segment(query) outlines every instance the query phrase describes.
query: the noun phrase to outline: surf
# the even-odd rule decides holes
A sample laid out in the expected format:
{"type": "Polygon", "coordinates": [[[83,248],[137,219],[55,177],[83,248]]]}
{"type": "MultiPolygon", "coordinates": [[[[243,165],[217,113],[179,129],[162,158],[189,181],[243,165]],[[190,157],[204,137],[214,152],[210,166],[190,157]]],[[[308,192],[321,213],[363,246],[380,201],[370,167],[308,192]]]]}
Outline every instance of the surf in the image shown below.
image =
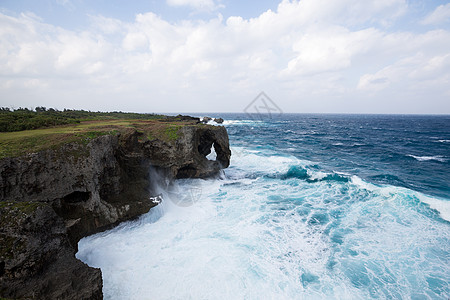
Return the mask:
{"type": "MultiPolygon", "coordinates": [[[[158,188],[163,202],[136,221],[123,224],[112,230],[80,240],[77,257],[91,266],[102,268],[105,299],[328,299],[411,298],[449,298],[450,292],[447,279],[450,275],[449,263],[450,225],[447,163],[425,158],[421,161],[404,153],[417,153],[417,157],[445,158],[448,143],[434,143],[433,148],[427,148],[415,138],[417,122],[410,118],[393,117],[361,118],[370,125],[361,126],[358,117],[288,115],[281,119],[252,121],[240,114],[224,121],[230,136],[232,159],[230,167],[217,179],[183,179],[168,187],[162,179],[158,188]],[[333,143],[370,145],[359,147],[334,147],[333,143]],[[390,144],[387,149],[386,128],[391,120],[393,125],[389,128],[390,144]],[[411,127],[411,132],[402,130],[411,127]]],[[[448,140],[447,134],[434,132],[430,140],[448,140]]],[[[419,139],[427,139],[423,132],[419,139]]]]}
{"type": "Polygon", "coordinates": [[[431,207],[420,193],[392,186],[381,186],[368,183],[356,176],[317,174],[307,166],[315,164],[289,156],[271,155],[270,151],[248,151],[244,149],[232,149],[241,151],[241,156],[234,160],[222,179],[212,180],[185,180],[179,184],[179,190],[189,190],[193,185],[202,190],[201,196],[191,205],[182,207],[166,192],[162,205],[137,221],[125,224],[111,231],[86,238],[80,241],[77,257],[91,266],[101,268],[104,275],[104,299],[127,299],[212,298],[255,298],[300,299],[322,298],[337,299],[346,298],[353,299],[375,297],[414,297],[445,294],[446,282],[437,280],[448,273],[448,269],[434,253],[448,254],[449,231],[445,220],[435,205],[431,207]]]}

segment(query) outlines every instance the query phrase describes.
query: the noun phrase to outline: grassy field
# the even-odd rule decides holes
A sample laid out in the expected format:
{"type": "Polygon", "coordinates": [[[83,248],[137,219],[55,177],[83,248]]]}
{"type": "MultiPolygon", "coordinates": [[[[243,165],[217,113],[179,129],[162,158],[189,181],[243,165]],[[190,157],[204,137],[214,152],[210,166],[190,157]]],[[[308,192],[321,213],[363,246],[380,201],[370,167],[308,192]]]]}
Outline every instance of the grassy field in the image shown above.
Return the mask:
{"type": "Polygon", "coordinates": [[[139,140],[150,140],[159,139],[168,142],[176,140],[179,136],[179,131],[182,126],[191,125],[195,125],[191,122],[163,122],[157,119],[153,120],[134,120],[119,119],[115,120],[105,120],[85,121],[75,124],[59,126],[49,128],[9,132],[0,132],[0,159],[7,157],[15,157],[48,149],[55,149],[66,143],[78,143],[86,145],[91,140],[102,135],[107,135],[123,133],[131,129],[133,129],[143,134],[139,140]]]}
{"type": "Polygon", "coordinates": [[[119,119],[132,120],[152,120],[164,118],[165,116],[153,114],[118,112],[95,112],[80,110],[71,110],[65,109],[62,111],[56,110],[52,108],[38,107],[34,110],[25,108],[21,108],[14,110],[0,106],[0,132],[10,132],[52,127],[63,125],[76,124],[84,121],[103,120],[115,120],[119,119]]]}

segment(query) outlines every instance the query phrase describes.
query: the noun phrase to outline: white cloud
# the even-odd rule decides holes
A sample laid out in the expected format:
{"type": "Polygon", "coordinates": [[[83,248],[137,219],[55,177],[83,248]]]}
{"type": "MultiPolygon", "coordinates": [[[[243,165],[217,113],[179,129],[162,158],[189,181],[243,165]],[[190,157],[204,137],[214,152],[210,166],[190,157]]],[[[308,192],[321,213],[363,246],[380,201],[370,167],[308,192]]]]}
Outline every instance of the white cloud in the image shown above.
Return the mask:
{"type": "Polygon", "coordinates": [[[374,46],[372,41],[379,37],[377,31],[373,29],[369,29],[352,32],[345,28],[339,27],[330,27],[325,30],[313,31],[302,36],[298,41],[293,44],[293,51],[298,55],[288,63],[287,71],[288,75],[298,74],[301,75],[308,75],[325,72],[342,70],[351,66],[352,58],[357,54],[364,54],[369,48],[374,46]]]}
{"type": "Polygon", "coordinates": [[[107,55],[109,50],[107,43],[102,36],[96,36],[89,32],[83,32],[77,33],[49,25],[26,14],[22,14],[19,18],[14,18],[3,15],[0,15],[0,21],[7,26],[0,28],[0,35],[3,40],[8,42],[0,44],[0,54],[2,69],[1,73],[3,76],[36,77],[69,76],[82,76],[87,68],[91,74],[94,69],[99,70],[99,62],[107,55]],[[91,65],[96,65],[95,69],[91,65]]]}
{"type": "Polygon", "coordinates": [[[336,1],[322,0],[288,1],[284,0],[279,6],[278,11],[282,14],[287,16],[291,19],[297,18],[302,24],[329,23],[340,24],[350,26],[364,24],[362,23],[387,25],[395,19],[405,13],[407,8],[407,4],[405,0],[388,0],[370,1],[344,0],[336,1]]]}
{"type": "Polygon", "coordinates": [[[449,23],[450,21],[450,3],[447,4],[438,6],[434,11],[426,16],[421,22],[423,24],[428,25],[432,24],[449,23]]]}
{"type": "Polygon", "coordinates": [[[96,30],[100,31],[100,33],[109,35],[121,33],[124,24],[119,20],[111,18],[107,18],[103,16],[97,16],[89,15],[93,29],[96,30]]]}
{"type": "MultiPolygon", "coordinates": [[[[450,32],[444,28],[421,33],[409,31],[396,31],[392,24],[409,10],[406,3],[400,0],[366,1],[363,6],[359,0],[303,0],[281,2],[276,11],[269,10],[256,18],[247,19],[237,16],[224,19],[220,16],[207,21],[189,20],[172,23],[151,12],[137,15],[133,23],[99,16],[91,16],[92,28],[84,31],[67,30],[45,23],[35,16],[24,14],[14,18],[0,13],[0,76],[5,79],[0,86],[1,105],[32,106],[81,107],[86,109],[152,111],[241,111],[261,90],[265,90],[285,111],[312,112],[385,112],[379,102],[403,92],[418,101],[426,101],[431,109],[450,112],[450,105],[442,100],[450,94],[450,32]],[[373,97],[374,103],[359,101],[361,97],[373,97]],[[426,100],[419,100],[419,95],[426,95],[426,100]]],[[[403,102],[399,103],[397,112],[401,112],[403,102]]],[[[386,105],[396,104],[394,99],[386,105]]]]}
{"type": "Polygon", "coordinates": [[[214,0],[166,0],[168,5],[173,6],[188,6],[195,9],[200,10],[206,10],[211,11],[223,6],[216,4],[214,0]]]}
{"type": "Polygon", "coordinates": [[[425,88],[435,86],[433,83],[443,83],[450,87],[450,32],[438,30],[440,31],[431,31],[424,34],[408,35],[393,34],[384,36],[380,41],[379,47],[383,48],[394,47],[402,50],[403,57],[373,73],[364,74],[360,79],[358,85],[358,89],[376,91],[382,90],[399,84],[408,89],[425,88]]]}
{"type": "Polygon", "coordinates": [[[75,8],[74,4],[69,0],[56,0],[56,4],[60,5],[71,11],[73,11],[75,8]]]}
{"type": "Polygon", "coordinates": [[[148,48],[148,42],[147,38],[144,33],[138,32],[127,33],[123,42],[123,48],[126,50],[131,51],[140,49],[144,48],[148,48]]]}

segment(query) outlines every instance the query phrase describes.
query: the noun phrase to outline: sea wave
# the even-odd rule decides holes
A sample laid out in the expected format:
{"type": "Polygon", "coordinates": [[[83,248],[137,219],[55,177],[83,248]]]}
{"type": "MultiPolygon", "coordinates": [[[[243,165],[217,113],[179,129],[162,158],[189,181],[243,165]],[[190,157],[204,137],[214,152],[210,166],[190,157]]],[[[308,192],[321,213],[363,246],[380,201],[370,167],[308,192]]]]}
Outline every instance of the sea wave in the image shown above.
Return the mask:
{"type": "Polygon", "coordinates": [[[434,161],[443,162],[447,162],[448,159],[446,157],[440,156],[424,156],[406,155],[413,158],[417,160],[422,162],[425,161],[434,161]]]}
{"type": "Polygon", "coordinates": [[[295,178],[299,179],[304,180],[311,183],[323,181],[330,181],[347,182],[350,180],[348,176],[342,174],[334,173],[330,173],[319,171],[313,171],[309,169],[304,168],[300,166],[291,166],[288,171],[280,176],[281,179],[286,179],[295,178]]]}
{"type": "Polygon", "coordinates": [[[372,147],[372,146],[367,144],[361,143],[351,143],[345,144],[341,142],[336,142],[331,144],[334,146],[338,146],[351,147],[357,148],[355,147],[360,147],[367,146],[372,147]]]}
{"type": "Polygon", "coordinates": [[[384,196],[391,197],[387,199],[392,199],[396,198],[400,195],[408,199],[412,200],[416,199],[422,203],[426,204],[432,209],[438,212],[439,216],[443,219],[450,222],[450,201],[436,198],[402,187],[390,185],[378,185],[367,182],[357,176],[351,176],[351,183],[357,186],[361,189],[376,193],[384,196]]]}
{"type": "MultiPolygon", "coordinates": [[[[411,203],[406,205],[411,205],[416,206],[420,203],[424,203],[428,208],[436,211],[442,220],[450,221],[450,201],[443,200],[429,196],[425,194],[400,186],[395,183],[401,184],[402,182],[397,176],[391,175],[379,175],[387,181],[382,184],[377,184],[364,180],[358,176],[340,172],[328,172],[317,170],[318,166],[313,162],[299,159],[293,156],[283,156],[275,155],[262,151],[254,151],[240,148],[241,156],[235,161],[235,165],[248,171],[252,171],[256,178],[262,178],[288,180],[293,179],[301,180],[307,183],[326,183],[349,184],[357,187],[357,190],[371,192],[381,196],[386,199],[396,199],[400,195],[406,199],[410,199],[411,203]]],[[[229,175],[234,174],[233,168],[229,175]]]]}
{"type": "Polygon", "coordinates": [[[449,222],[450,222],[450,201],[433,198],[422,194],[419,197],[422,202],[427,204],[433,209],[439,212],[440,217],[445,220],[449,222]]]}
{"type": "Polygon", "coordinates": [[[180,181],[175,193],[162,193],[165,201],[139,221],[109,232],[86,238],[80,241],[77,257],[91,266],[100,267],[103,273],[105,299],[139,299],[146,295],[154,295],[154,299],[204,299],[208,298],[225,299],[326,299],[419,298],[424,293],[433,298],[446,298],[446,282],[436,280],[429,284],[428,278],[448,278],[449,268],[441,261],[448,253],[449,230],[441,219],[449,221],[449,203],[403,187],[373,184],[355,175],[323,170],[319,164],[264,149],[253,150],[232,147],[241,154],[232,156],[232,165],[225,170],[226,176],[218,180],[191,179],[180,181]],[[175,205],[193,185],[202,193],[188,206],[175,205]]]}
{"type": "Polygon", "coordinates": [[[259,125],[264,124],[264,122],[260,120],[225,120],[223,123],[223,125],[227,126],[232,125],[259,125]]]}

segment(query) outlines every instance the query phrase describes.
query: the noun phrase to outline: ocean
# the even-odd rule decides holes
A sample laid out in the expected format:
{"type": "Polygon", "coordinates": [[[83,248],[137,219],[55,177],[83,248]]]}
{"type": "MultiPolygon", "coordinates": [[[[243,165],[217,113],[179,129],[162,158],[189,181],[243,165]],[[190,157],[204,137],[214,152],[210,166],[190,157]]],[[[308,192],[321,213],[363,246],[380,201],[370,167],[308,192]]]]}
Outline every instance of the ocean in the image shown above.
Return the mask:
{"type": "Polygon", "coordinates": [[[121,224],[117,228],[81,239],[77,257],[88,265],[102,269],[104,299],[450,299],[450,116],[288,114],[257,118],[244,114],[216,114],[225,119],[232,151],[231,165],[216,179],[180,179],[171,189],[155,186],[163,195],[163,202],[138,220],[121,224]]]}

